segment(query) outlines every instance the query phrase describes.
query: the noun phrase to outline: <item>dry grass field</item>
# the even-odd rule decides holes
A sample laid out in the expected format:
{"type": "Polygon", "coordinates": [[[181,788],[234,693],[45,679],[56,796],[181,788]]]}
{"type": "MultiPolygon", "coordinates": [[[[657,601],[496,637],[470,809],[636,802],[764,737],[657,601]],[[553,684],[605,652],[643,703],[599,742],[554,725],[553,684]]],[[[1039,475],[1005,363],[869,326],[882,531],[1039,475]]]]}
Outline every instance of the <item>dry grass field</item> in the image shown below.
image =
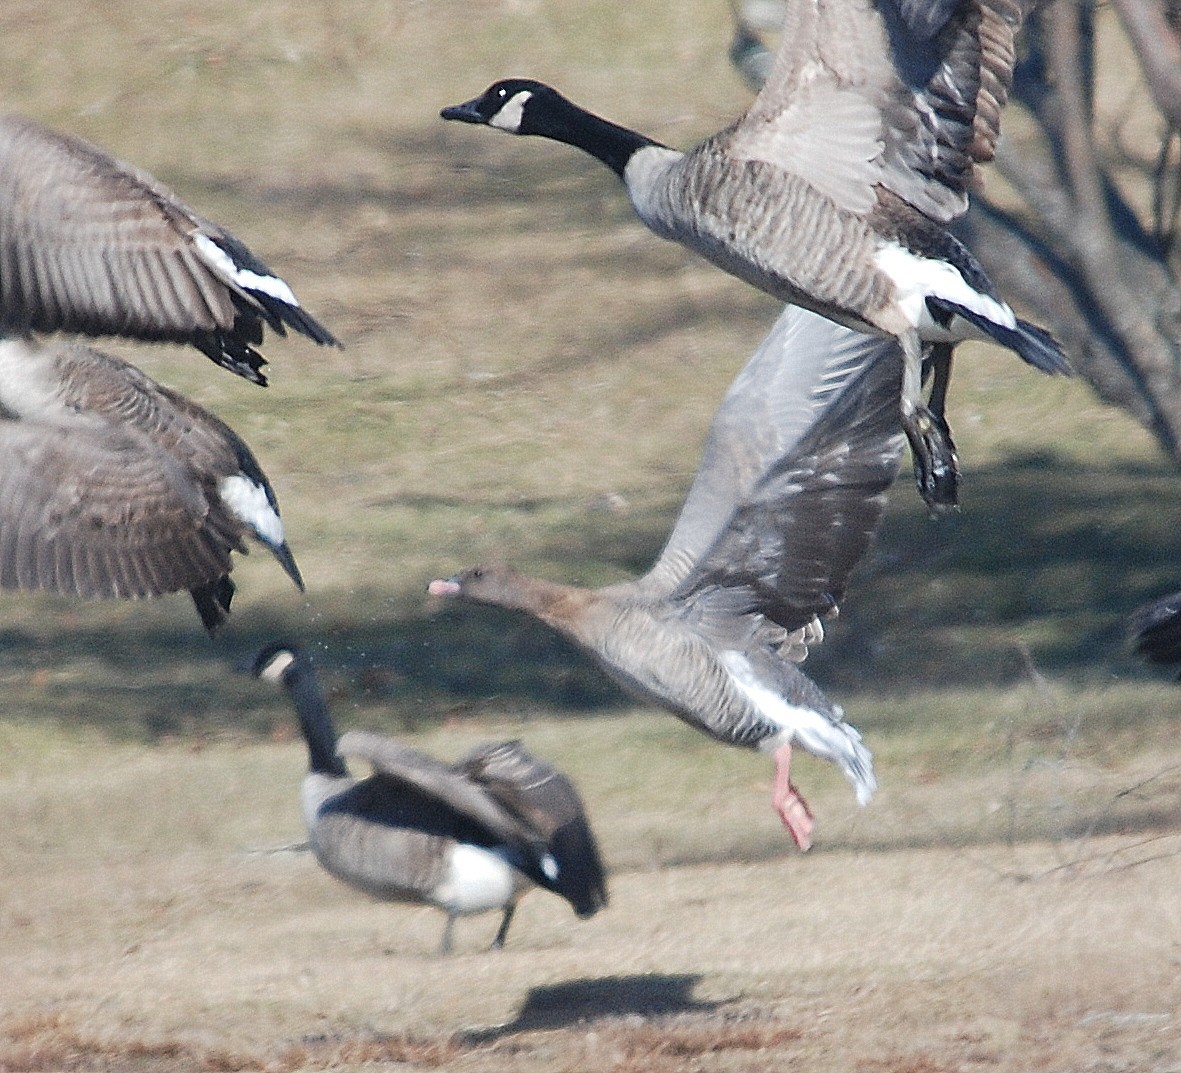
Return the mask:
{"type": "MultiPolygon", "coordinates": [[[[185,599],[116,606],[0,594],[0,1071],[354,1070],[559,1071],[799,1070],[904,1073],[1181,1071],[1181,692],[1128,654],[1121,619],[1139,601],[1181,585],[1181,488],[1145,433],[1075,382],[1051,382],[984,347],[959,362],[951,411],[966,472],[963,513],[936,526],[904,478],[882,533],[811,671],[861,728],[875,753],[882,790],[865,810],[828,767],[802,760],[797,774],[818,812],[817,848],[796,854],[769,809],[769,763],[717,747],[662,715],[635,709],[563,643],[512,616],[429,604],[425,582],[483,557],[500,556],[556,578],[598,583],[640,571],[658,550],[694,470],[703,433],[723,390],[776,315],[765,299],[640,228],[610,175],[565,148],[442,124],[436,112],[509,73],[545,77],[594,108],[679,145],[719,127],[748,97],[726,62],[729,10],[721,0],[367,0],[7,2],[2,11],[4,105],[84,135],[145,166],[252,245],[347,344],[341,353],[272,340],[266,392],[217,370],[196,352],[111,346],[217,411],[249,440],[274,482],[309,591],[300,597],[261,553],[240,562],[234,621],[212,644],[185,599]],[[382,728],[446,757],[488,738],[518,736],[576,776],[611,867],[611,907],[586,923],[548,895],[527,897],[503,953],[486,953],[493,917],[460,922],[455,956],[436,955],[443,919],[431,910],[373,904],[332,881],[303,853],[296,799],[305,758],[286,704],[232,667],[279,633],[314,647],[340,725],[382,728]]],[[[1133,137],[1134,86],[1113,99],[1133,137]]]]}

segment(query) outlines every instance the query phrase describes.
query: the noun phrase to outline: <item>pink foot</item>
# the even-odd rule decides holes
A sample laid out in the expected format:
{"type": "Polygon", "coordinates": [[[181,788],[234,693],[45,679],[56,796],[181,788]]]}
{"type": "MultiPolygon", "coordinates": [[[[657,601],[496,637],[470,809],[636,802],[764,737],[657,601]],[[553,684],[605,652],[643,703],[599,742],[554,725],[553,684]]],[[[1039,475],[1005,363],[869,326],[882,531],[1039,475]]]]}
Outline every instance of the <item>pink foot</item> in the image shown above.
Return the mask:
{"type": "Polygon", "coordinates": [[[773,803],[784,825],[799,848],[804,851],[808,850],[812,843],[811,835],[814,823],[812,814],[806,802],[790,779],[791,745],[784,745],[774,755],[776,774],[773,803]]]}

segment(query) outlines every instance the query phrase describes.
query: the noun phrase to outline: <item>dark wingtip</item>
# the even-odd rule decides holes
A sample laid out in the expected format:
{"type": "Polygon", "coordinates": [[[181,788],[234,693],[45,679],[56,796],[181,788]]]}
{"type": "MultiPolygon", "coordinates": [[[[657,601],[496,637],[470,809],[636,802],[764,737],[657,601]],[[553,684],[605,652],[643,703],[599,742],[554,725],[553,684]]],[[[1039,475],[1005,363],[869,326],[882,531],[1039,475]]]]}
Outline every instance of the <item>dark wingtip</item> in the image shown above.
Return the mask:
{"type": "Polygon", "coordinates": [[[211,637],[216,635],[228,618],[235,587],[231,579],[226,575],[216,580],[191,589],[190,593],[204,627],[211,637]]]}

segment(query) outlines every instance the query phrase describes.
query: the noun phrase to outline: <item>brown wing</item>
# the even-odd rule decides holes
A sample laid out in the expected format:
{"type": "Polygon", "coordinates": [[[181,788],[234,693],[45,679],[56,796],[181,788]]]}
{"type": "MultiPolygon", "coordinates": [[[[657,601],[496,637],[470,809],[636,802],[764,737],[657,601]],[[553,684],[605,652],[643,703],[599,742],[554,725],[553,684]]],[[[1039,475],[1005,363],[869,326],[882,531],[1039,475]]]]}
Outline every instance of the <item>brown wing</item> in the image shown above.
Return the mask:
{"type": "Polygon", "coordinates": [[[169,190],[146,173],[77,138],[60,134],[20,116],[0,117],[0,320],[9,331],[66,331],[192,343],[218,361],[245,363],[244,375],[256,374],[263,362],[252,346],[262,342],[264,322],[282,335],[288,326],[323,344],[337,341],[301,308],[288,287],[230,233],[193,213],[169,190]]]}
{"type": "Polygon", "coordinates": [[[67,426],[0,419],[0,585],[6,588],[33,589],[84,597],[144,597],[217,585],[231,572],[230,551],[242,549],[243,527],[214,508],[207,493],[170,455],[133,430],[121,430],[82,416],[67,426]]]}
{"type": "Polygon", "coordinates": [[[423,793],[443,802],[460,814],[483,827],[497,840],[536,853],[543,839],[518,817],[504,807],[483,788],[458,769],[393,739],[369,731],[349,731],[340,738],[337,748],[338,755],[365,760],[381,775],[414,787],[423,793]]]}
{"type": "Polygon", "coordinates": [[[518,740],[481,746],[457,764],[456,768],[481,786],[501,804],[542,836],[557,866],[554,888],[571,902],[579,916],[589,916],[608,903],[604,869],[595,837],[588,821],[582,800],[571,780],[554,766],[528,752],[518,740]]]}
{"type": "Polygon", "coordinates": [[[1001,115],[1011,85],[1015,54],[1014,39],[1025,12],[1020,0],[878,0],[873,4],[843,0],[788,0],[783,35],[766,83],[732,135],[732,153],[766,161],[801,177],[849,211],[866,212],[874,205],[873,187],[879,184],[935,219],[945,222],[965,212],[975,164],[992,159],[1001,115]]]}

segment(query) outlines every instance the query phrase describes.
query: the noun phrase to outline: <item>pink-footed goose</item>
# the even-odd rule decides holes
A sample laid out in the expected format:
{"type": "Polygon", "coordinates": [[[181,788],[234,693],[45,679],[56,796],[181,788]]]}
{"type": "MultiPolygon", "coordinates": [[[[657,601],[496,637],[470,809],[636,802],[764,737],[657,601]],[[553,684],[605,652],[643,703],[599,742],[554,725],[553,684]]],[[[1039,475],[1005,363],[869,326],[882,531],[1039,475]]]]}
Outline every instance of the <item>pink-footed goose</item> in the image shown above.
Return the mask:
{"type": "Polygon", "coordinates": [[[586,649],[621,685],[721,742],[771,753],[777,770],[773,803],[799,847],[811,845],[812,814],[789,776],[793,744],[837,764],[865,804],[876,787],[871,755],[841,712],[796,665],[820,634],[819,619],[835,612],[853,568],[866,550],[882,515],[903,444],[897,405],[903,358],[895,342],[855,332],[791,305],[733,383],[712,423],[701,467],[663,552],[649,573],[634,581],[592,590],[522,576],[503,566],[478,566],[429,585],[432,595],[465,598],[530,612],[586,649]]]}
{"type": "Polygon", "coordinates": [[[45,345],[12,338],[0,344],[0,587],[83,597],[138,598],[189,590],[206,629],[212,632],[227,618],[233,593],[231,552],[245,552],[247,536],[267,546],[299,589],[304,585],[285,537],[273,489],[248,446],[217,417],[118,358],[81,345],[61,342],[45,345]]]}
{"type": "Polygon", "coordinates": [[[503,946],[518,900],[534,884],[566,898],[580,917],[589,917],[608,903],[605,875],[596,841],[574,784],[552,765],[531,755],[517,740],[481,746],[458,763],[445,764],[391,738],[370,732],[350,731],[338,740],[309,656],[300,646],[276,641],[260,651],[253,664],[254,675],[281,684],[292,698],[309,752],[309,769],[301,789],[301,807],[313,852],[322,867],[340,880],[380,900],[432,904],[447,913],[441,951],[450,952],[455,918],[500,909],[503,917],[492,947],[503,946]],[[373,766],[372,774],[361,780],[350,775],[344,757],[357,758],[373,766]]]}
{"type": "Polygon", "coordinates": [[[919,490],[935,510],[955,504],[958,465],[942,409],[953,343],[968,338],[991,338],[1046,373],[1069,373],[1069,363],[1050,334],[1015,317],[971,253],[946,229],[966,208],[975,166],[992,158],[1015,61],[1014,40],[1028,0],[789,0],[780,45],[769,76],[748,111],[733,124],[684,153],[597,117],[537,80],[509,79],[494,84],[479,97],[441,111],[443,118],[567,142],[599,159],[622,179],[638,216],[653,232],[693,249],[723,269],[784,301],[796,303],[853,328],[896,338],[905,353],[900,412],[914,453],[919,490]],[[929,409],[920,396],[924,349],[932,350],[937,376],[929,409]]]}
{"type": "Polygon", "coordinates": [[[340,346],[334,336],[303,309],[289,285],[228,231],[192,211],[172,191],[143,171],[74,136],[58,133],[28,118],[0,115],[0,339],[57,331],[191,344],[219,365],[262,386],[264,359],[257,349],[267,326],[282,336],[290,329],[322,345],[340,346]]]}

